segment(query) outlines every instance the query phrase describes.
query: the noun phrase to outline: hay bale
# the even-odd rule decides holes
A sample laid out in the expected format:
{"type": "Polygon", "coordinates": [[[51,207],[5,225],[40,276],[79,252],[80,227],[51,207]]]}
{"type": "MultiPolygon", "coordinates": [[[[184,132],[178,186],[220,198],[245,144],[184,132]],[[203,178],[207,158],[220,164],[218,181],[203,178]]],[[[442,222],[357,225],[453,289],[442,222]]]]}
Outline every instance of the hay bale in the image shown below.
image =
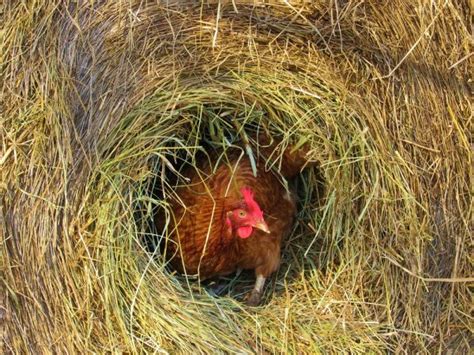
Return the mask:
{"type": "Polygon", "coordinates": [[[468,249],[472,242],[472,113],[468,87],[471,19],[467,2],[418,2],[397,0],[383,4],[352,1],[273,2],[215,1],[196,5],[194,1],[85,3],[56,1],[7,3],[2,14],[2,129],[2,265],[6,294],[2,302],[1,320],[5,333],[5,345],[8,351],[103,352],[181,351],[186,352],[328,352],[467,350],[471,340],[468,283],[473,281],[468,249]],[[182,283],[165,268],[161,259],[145,250],[142,241],[146,228],[135,222],[135,206],[140,205],[148,215],[163,202],[151,197],[146,185],[165,167],[192,159],[203,137],[217,144],[238,132],[232,121],[248,132],[266,129],[285,143],[302,139],[310,143],[325,183],[325,197],[317,198],[317,173],[304,175],[302,208],[295,231],[284,246],[283,265],[267,290],[266,305],[256,310],[243,307],[231,297],[216,298],[191,283],[182,283]]]}

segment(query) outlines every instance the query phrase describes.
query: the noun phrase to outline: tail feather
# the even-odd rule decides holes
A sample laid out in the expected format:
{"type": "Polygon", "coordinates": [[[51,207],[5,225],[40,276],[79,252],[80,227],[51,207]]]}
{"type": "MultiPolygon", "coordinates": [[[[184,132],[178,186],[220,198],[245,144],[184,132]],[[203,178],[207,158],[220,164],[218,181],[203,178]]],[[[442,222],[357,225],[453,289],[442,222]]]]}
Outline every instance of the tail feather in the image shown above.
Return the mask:
{"type": "Polygon", "coordinates": [[[280,142],[267,136],[268,135],[260,134],[257,140],[259,154],[265,159],[271,158],[274,159],[279,159],[281,154],[280,174],[287,179],[293,178],[301,172],[306,167],[315,165],[316,163],[309,160],[308,154],[310,151],[310,146],[307,142],[301,145],[292,145],[285,147],[282,154],[281,151],[280,142]]]}

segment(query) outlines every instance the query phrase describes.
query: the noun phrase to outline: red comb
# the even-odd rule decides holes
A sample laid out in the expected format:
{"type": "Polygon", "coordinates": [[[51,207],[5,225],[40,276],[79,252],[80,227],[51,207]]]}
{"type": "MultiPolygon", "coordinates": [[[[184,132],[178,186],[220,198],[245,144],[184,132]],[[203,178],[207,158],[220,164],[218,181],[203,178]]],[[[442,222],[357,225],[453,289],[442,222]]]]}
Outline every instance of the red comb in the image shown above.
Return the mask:
{"type": "Polygon", "coordinates": [[[249,210],[255,217],[259,218],[263,218],[263,212],[258,204],[254,199],[254,194],[253,190],[249,187],[243,187],[241,190],[242,195],[245,202],[249,210]]]}
{"type": "Polygon", "coordinates": [[[253,200],[254,194],[253,190],[249,187],[246,186],[246,187],[241,188],[241,192],[243,196],[245,201],[250,200],[254,201],[253,200]]]}

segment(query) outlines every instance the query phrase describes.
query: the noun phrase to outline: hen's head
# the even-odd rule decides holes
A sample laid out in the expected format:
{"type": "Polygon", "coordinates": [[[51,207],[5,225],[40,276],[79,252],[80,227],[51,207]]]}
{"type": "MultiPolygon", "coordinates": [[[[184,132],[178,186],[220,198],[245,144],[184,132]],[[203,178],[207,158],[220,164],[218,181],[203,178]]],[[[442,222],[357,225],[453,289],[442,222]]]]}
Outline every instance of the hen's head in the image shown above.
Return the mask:
{"type": "Polygon", "coordinates": [[[254,194],[251,188],[247,187],[243,187],[241,190],[243,200],[241,204],[227,213],[226,223],[231,229],[236,231],[238,236],[245,239],[251,236],[254,227],[267,233],[270,233],[268,226],[264,220],[263,216],[263,212],[258,204],[254,199],[254,194]]]}

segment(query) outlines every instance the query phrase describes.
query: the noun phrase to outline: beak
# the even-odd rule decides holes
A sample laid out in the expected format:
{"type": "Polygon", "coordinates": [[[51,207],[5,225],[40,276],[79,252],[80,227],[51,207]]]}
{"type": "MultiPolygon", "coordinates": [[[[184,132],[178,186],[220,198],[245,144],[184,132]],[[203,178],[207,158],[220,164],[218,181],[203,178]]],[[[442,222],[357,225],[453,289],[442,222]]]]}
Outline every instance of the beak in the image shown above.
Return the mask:
{"type": "Polygon", "coordinates": [[[270,233],[269,227],[268,226],[264,220],[262,218],[262,220],[256,223],[254,227],[266,233],[270,233]]]}

